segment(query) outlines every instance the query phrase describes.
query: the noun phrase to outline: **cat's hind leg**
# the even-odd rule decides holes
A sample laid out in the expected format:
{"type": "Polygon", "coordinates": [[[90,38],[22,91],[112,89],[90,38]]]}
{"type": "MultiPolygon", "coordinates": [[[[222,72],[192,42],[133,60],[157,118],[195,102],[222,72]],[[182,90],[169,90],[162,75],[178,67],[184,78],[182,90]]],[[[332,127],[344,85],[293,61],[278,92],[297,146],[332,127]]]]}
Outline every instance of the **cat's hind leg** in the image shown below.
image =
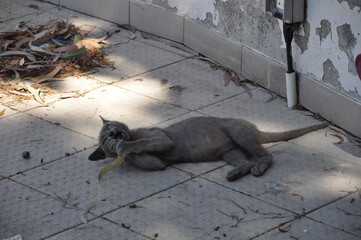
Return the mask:
{"type": "Polygon", "coordinates": [[[263,147],[258,143],[257,137],[253,134],[240,134],[241,130],[240,131],[232,130],[234,131],[229,131],[227,132],[230,137],[231,137],[233,141],[238,144],[240,148],[246,151],[251,154],[252,158],[250,159],[255,162],[254,166],[251,170],[252,175],[255,176],[260,176],[271,166],[273,159],[273,158],[269,151],[263,147]]]}
{"type": "Polygon", "coordinates": [[[146,170],[162,170],[166,168],[169,164],[166,163],[159,158],[153,155],[149,154],[130,154],[126,157],[129,159],[128,161],[132,166],[146,170]]]}
{"type": "Polygon", "coordinates": [[[224,161],[231,165],[235,167],[235,168],[228,172],[226,178],[228,181],[232,181],[244,176],[251,172],[251,169],[255,166],[255,162],[247,160],[247,158],[245,154],[240,149],[236,149],[225,153],[222,158],[224,161]]]}

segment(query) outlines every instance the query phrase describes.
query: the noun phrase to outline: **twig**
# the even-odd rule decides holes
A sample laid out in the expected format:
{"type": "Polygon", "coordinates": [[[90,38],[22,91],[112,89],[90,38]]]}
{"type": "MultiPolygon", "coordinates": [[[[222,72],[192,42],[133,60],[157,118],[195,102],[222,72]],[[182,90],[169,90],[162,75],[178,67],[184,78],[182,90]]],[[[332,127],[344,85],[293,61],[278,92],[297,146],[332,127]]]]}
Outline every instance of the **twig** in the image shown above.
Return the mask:
{"type": "Polygon", "coordinates": [[[236,220],[236,223],[235,224],[230,226],[231,227],[237,227],[238,225],[244,218],[241,218],[233,213],[231,213],[231,215],[228,214],[218,209],[217,210],[217,211],[226,216],[231,218],[232,220],[236,220]]]}
{"type": "Polygon", "coordinates": [[[263,215],[273,215],[282,216],[282,213],[275,213],[269,212],[271,213],[260,212],[259,210],[255,210],[248,206],[246,207],[252,211],[252,212],[263,215]]]}
{"type": "Polygon", "coordinates": [[[224,199],[232,203],[241,209],[246,216],[247,213],[244,207],[240,206],[239,204],[232,200],[224,199]]]}
{"type": "Polygon", "coordinates": [[[347,215],[361,217],[361,214],[357,214],[351,213],[345,210],[338,207],[336,207],[337,209],[344,212],[346,216],[347,215]]]}

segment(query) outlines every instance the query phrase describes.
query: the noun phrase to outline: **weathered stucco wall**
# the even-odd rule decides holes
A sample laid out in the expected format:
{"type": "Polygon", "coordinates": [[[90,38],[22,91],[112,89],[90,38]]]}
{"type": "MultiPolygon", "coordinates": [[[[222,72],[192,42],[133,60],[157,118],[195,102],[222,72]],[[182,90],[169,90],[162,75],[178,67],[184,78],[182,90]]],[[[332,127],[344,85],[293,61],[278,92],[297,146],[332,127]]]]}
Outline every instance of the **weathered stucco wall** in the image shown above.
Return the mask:
{"type": "MultiPolygon", "coordinates": [[[[357,75],[354,64],[355,57],[361,53],[361,2],[354,0],[339,0],[335,1],[323,0],[307,0],[307,20],[299,28],[295,34],[293,46],[293,55],[297,72],[306,74],[330,86],[336,90],[356,100],[361,102],[361,81],[357,75]]],[[[247,46],[283,64],[286,62],[285,53],[285,46],[282,33],[282,22],[265,12],[265,0],[199,0],[195,1],[189,0],[142,0],[145,2],[159,6],[168,10],[196,21],[218,31],[222,34],[231,39],[247,46]]]]}

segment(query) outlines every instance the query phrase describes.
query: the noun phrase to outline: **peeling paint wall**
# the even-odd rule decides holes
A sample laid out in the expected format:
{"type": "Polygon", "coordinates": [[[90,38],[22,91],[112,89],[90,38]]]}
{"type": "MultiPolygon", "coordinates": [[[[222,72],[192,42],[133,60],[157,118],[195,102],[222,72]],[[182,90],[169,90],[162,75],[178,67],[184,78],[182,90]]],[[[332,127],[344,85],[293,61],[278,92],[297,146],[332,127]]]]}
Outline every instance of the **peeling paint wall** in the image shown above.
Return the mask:
{"type": "MultiPolygon", "coordinates": [[[[361,82],[356,73],[354,61],[357,55],[361,53],[361,2],[357,0],[339,0],[335,1],[323,0],[307,0],[307,20],[301,24],[295,33],[293,45],[293,55],[296,71],[311,76],[317,80],[321,81],[338,91],[361,102],[361,82]]],[[[228,38],[241,43],[281,63],[286,64],[285,47],[282,30],[282,21],[275,18],[269,13],[265,12],[265,0],[176,0],[142,0],[145,2],[156,5],[191,19],[216,30],[228,38]]]]}

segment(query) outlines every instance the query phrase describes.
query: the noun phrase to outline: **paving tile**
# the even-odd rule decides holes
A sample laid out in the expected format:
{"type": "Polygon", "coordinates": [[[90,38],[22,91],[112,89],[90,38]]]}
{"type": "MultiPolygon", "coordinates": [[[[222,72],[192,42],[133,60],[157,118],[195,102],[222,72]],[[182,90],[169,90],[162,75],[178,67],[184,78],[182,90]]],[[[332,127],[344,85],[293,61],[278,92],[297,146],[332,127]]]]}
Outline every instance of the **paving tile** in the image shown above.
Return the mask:
{"type": "Polygon", "coordinates": [[[120,28],[117,24],[110,22],[97,18],[92,17],[92,16],[68,9],[63,8],[59,7],[60,8],[53,8],[46,11],[46,12],[65,19],[74,24],[80,28],[84,30],[89,30],[90,32],[86,35],[87,37],[98,38],[105,36],[109,32],[115,31],[115,30],[119,31],[128,32],[124,28],[120,28]]]}
{"type": "Polygon", "coordinates": [[[6,176],[14,174],[18,172],[23,171],[66,156],[66,154],[71,154],[92,146],[96,143],[96,140],[86,137],[50,123],[41,120],[26,114],[18,114],[1,119],[0,129],[2,135],[7,137],[1,138],[0,151],[2,152],[2,156],[0,159],[0,174],[6,176]],[[31,154],[29,159],[23,159],[23,152],[27,151],[31,154]]]}
{"type": "Polygon", "coordinates": [[[295,143],[314,150],[327,154],[331,156],[336,157],[346,162],[350,162],[361,166],[361,148],[355,143],[348,141],[346,137],[344,137],[344,142],[339,143],[340,139],[338,137],[331,135],[335,132],[330,129],[326,128],[319,131],[313,132],[299,138],[291,140],[291,142],[295,143]]]}
{"type": "Polygon", "coordinates": [[[353,240],[360,239],[355,236],[351,234],[347,233],[335,228],[325,225],[307,218],[303,218],[300,220],[295,220],[289,224],[284,225],[281,229],[285,229],[286,232],[281,232],[280,230],[276,229],[266,234],[256,238],[253,240],[281,240],[300,239],[304,240],[325,239],[331,239],[338,240],[336,239],[349,240],[353,240]]]}
{"type": "Polygon", "coordinates": [[[139,127],[147,127],[189,112],[187,110],[158,101],[114,86],[105,86],[92,91],[79,98],[75,98],[65,99],[57,102],[48,107],[37,108],[29,111],[29,113],[45,119],[54,123],[61,123],[62,126],[87,135],[92,137],[97,138],[101,127],[100,115],[107,119],[121,121],[127,124],[130,128],[139,127]]]}
{"type": "Polygon", "coordinates": [[[290,143],[283,143],[271,148],[270,151],[273,155],[274,162],[270,169],[261,177],[255,177],[248,175],[234,182],[227,182],[225,178],[227,172],[233,168],[228,165],[203,176],[211,180],[231,188],[251,195],[257,198],[294,212],[301,213],[307,212],[315,209],[346,195],[348,191],[355,191],[355,186],[361,186],[361,181],[360,174],[361,167],[354,164],[345,162],[339,159],[290,143]]]}
{"type": "Polygon", "coordinates": [[[1,114],[0,119],[3,118],[19,113],[19,112],[13,109],[2,104],[0,104],[0,112],[1,114]]]}
{"type": "Polygon", "coordinates": [[[89,161],[88,157],[94,149],[88,150],[71,156],[61,160],[46,165],[45,168],[37,168],[27,172],[25,175],[18,175],[13,177],[14,180],[28,185],[32,187],[55,197],[60,197],[63,199],[69,199],[69,203],[74,204],[81,209],[85,209],[86,205],[98,194],[98,200],[95,207],[92,212],[99,215],[138,200],[186,180],[190,178],[190,175],[181,171],[172,168],[168,168],[163,171],[146,171],[126,166],[122,166],[107,173],[99,185],[97,178],[100,169],[113,159],[101,161],[89,161]]]}
{"type": "Polygon", "coordinates": [[[288,108],[285,99],[277,98],[267,103],[267,102],[273,95],[261,88],[258,88],[252,91],[253,95],[252,97],[245,93],[207,107],[198,110],[199,112],[217,117],[222,117],[241,118],[249,121],[257,125],[261,131],[284,131],[303,127],[313,125],[320,123],[319,121],[307,115],[310,112],[293,110],[288,108]]]}
{"type": "Polygon", "coordinates": [[[10,1],[6,0],[0,0],[0,4],[2,9],[1,12],[0,18],[0,22],[7,21],[13,19],[18,18],[32,14],[41,14],[44,10],[55,7],[53,5],[43,2],[30,0],[26,1],[26,4],[24,4],[24,1],[18,0],[14,0],[10,1]]]}
{"type": "Polygon", "coordinates": [[[224,84],[224,72],[221,70],[213,70],[207,62],[194,59],[187,59],[187,60],[140,75],[120,82],[116,84],[117,86],[139,93],[159,99],[185,108],[194,110],[244,92],[244,89],[239,87],[232,83],[225,87],[224,84]]]}
{"type": "Polygon", "coordinates": [[[131,229],[135,231],[157,239],[249,239],[279,224],[292,218],[292,214],[283,210],[212,183],[200,178],[194,179],[136,203],[137,208],[123,208],[104,216],[104,217],[120,224],[129,225],[131,229]],[[242,219],[236,227],[237,219],[242,219]],[[260,213],[269,213],[270,215],[263,215],[260,213]]]}
{"type": "MultiPolygon", "coordinates": [[[[318,210],[308,215],[312,218],[322,222],[328,225],[330,225],[348,232],[353,234],[357,236],[361,239],[361,220],[360,222],[361,214],[361,195],[357,192],[352,194],[347,197],[337,201],[318,210]]],[[[360,185],[357,186],[361,189],[360,185]]]]}
{"type": "Polygon", "coordinates": [[[0,209],[0,239],[4,239],[19,234],[21,235],[23,239],[40,239],[81,223],[79,217],[79,212],[76,210],[63,207],[63,203],[43,194],[6,179],[1,181],[0,182],[0,209]]]}
{"type": "Polygon", "coordinates": [[[104,50],[108,58],[115,63],[114,66],[117,69],[99,69],[99,72],[91,75],[100,80],[110,82],[116,82],[124,78],[129,77],[149,71],[184,59],[184,56],[174,53],[136,41],[132,41],[124,40],[124,36],[115,34],[109,41],[123,43],[116,45],[112,45],[104,50]]]}
{"type": "MultiPolygon", "coordinates": [[[[32,9],[33,13],[26,14],[20,18],[11,19],[11,20],[4,22],[0,23],[0,28],[3,30],[14,30],[17,25],[21,22],[25,22],[28,26],[35,27],[39,25],[44,24],[51,20],[56,19],[65,21],[66,19],[60,17],[46,12],[48,11],[42,11],[42,9],[40,14],[34,14],[39,10],[37,10],[32,9]]],[[[13,2],[16,4],[17,8],[13,8],[12,11],[23,11],[24,7],[19,6],[19,2],[21,2],[22,6],[24,5],[23,1],[5,1],[6,2],[13,2]]],[[[41,3],[40,1],[29,1],[29,3],[32,2],[41,3]]]]}
{"type": "Polygon", "coordinates": [[[84,2],[80,1],[65,0],[61,0],[60,4],[65,7],[89,14],[109,21],[115,22],[119,24],[129,24],[129,0],[105,0],[101,1],[95,0],[88,0],[85,5],[84,2]]]}
{"type": "Polygon", "coordinates": [[[44,107],[51,106],[53,103],[62,99],[71,98],[77,98],[87,92],[98,87],[106,85],[105,83],[88,77],[68,77],[58,81],[48,84],[46,87],[54,93],[43,95],[42,98],[45,104],[44,106],[38,102],[34,99],[24,100],[11,100],[6,103],[8,105],[12,108],[20,111],[24,111],[35,108],[40,107],[44,107]]]}
{"type": "Polygon", "coordinates": [[[88,226],[84,224],[71,229],[51,237],[45,239],[50,240],[64,240],[64,239],[68,240],[91,239],[98,239],[111,240],[115,239],[130,240],[142,240],[149,239],[139,234],[137,234],[118,225],[112,223],[108,221],[101,219],[95,219],[97,220],[90,221],[88,226]]]}

